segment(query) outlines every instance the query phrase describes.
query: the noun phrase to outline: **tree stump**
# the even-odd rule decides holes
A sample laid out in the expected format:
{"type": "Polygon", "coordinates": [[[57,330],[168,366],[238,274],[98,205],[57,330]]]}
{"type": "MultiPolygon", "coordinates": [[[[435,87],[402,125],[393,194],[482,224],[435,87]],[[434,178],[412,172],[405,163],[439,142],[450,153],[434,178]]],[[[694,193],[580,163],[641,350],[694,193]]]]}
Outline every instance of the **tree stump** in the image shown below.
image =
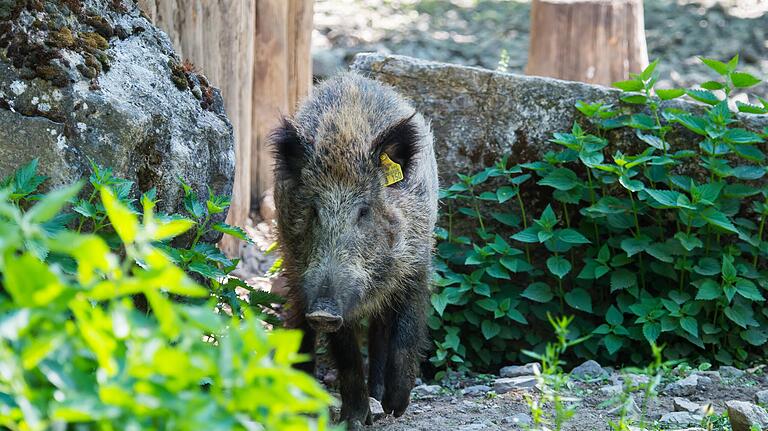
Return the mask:
{"type": "Polygon", "coordinates": [[[648,64],[648,58],[644,27],[643,0],[533,0],[531,14],[530,48],[526,74],[544,76],[567,80],[606,85],[629,78],[629,73],[640,73],[648,64]]]}

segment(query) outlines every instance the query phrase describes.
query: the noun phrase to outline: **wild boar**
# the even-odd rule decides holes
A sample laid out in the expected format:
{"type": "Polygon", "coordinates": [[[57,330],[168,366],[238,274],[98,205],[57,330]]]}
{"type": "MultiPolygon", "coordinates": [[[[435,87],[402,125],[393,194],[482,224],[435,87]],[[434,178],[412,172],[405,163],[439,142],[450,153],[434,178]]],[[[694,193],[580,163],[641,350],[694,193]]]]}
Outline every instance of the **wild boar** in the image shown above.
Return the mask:
{"type": "MultiPolygon", "coordinates": [[[[437,215],[438,177],[430,125],[409,103],[388,86],[352,73],[343,73],[317,87],[292,119],[285,118],[273,135],[275,159],[275,202],[277,213],[278,239],[282,253],[284,274],[288,283],[290,316],[287,325],[304,330],[302,352],[312,353],[316,332],[327,333],[330,352],[337,366],[342,400],[341,417],[353,429],[371,421],[368,395],[381,401],[385,412],[400,416],[407,409],[427,338],[426,318],[432,269],[433,231],[437,215]],[[358,339],[364,318],[368,321],[368,379],[366,383],[358,339]]],[[[314,364],[309,362],[304,368],[312,371],[314,364]]]]}

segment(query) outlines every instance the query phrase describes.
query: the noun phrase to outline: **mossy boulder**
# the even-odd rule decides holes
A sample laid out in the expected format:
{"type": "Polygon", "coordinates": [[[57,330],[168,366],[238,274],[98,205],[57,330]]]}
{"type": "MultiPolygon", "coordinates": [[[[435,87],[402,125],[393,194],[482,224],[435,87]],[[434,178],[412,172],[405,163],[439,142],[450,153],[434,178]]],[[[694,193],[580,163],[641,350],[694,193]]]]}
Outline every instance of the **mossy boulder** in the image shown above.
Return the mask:
{"type": "Polygon", "coordinates": [[[178,211],[182,208],[181,177],[201,195],[207,195],[208,185],[216,194],[231,194],[234,173],[234,141],[232,128],[224,112],[220,94],[200,75],[176,56],[169,38],[144,17],[133,0],[0,0],[0,178],[34,158],[39,158],[42,172],[50,177],[52,186],[71,182],[88,174],[90,161],[113,168],[116,174],[134,181],[137,194],[156,186],[162,211],[178,211]]]}

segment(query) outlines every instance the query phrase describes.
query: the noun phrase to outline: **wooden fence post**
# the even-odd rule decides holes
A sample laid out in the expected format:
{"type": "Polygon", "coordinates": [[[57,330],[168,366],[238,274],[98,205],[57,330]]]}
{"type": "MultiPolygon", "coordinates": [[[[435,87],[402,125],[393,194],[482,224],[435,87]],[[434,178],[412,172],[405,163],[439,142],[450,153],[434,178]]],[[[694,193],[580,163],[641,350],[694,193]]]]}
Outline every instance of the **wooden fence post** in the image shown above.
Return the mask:
{"type": "Polygon", "coordinates": [[[606,85],[616,81],[629,79],[629,72],[640,73],[648,64],[648,58],[644,27],[643,5],[642,0],[533,0],[531,10],[531,24],[529,58],[526,70],[527,74],[606,85]]]}

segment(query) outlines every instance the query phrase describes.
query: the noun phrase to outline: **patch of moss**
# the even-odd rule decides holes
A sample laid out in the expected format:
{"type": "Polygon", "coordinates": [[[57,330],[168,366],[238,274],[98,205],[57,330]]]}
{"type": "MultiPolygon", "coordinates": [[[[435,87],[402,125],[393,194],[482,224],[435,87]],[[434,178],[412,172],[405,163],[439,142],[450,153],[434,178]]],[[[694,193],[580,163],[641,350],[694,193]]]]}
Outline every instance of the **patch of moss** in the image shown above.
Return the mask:
{"type": "Polygon", "coordinates": [[[105,50],[109,48],[109,44],[107,40],[96,32],[83,32],[85,33],[80,33],[79,38],[80,43],[83,48],[93,50],[105,50]]]}
{"type": "Polygon", "coordinates": [[[38,77],[45,80],[50,81],[54,85],[60,87],[65,87],[69,83],[69,79],[66,72],[60,67],[53,64],[50,63],[38,66],[35,70],[38,77]]]}
{"type": "Polygon", "coordinates": [[[81,17],[81,21],[89,25],[94,28],[97,33],[104,38],[108,39],[114,35],[114,31],[113,27],[104,17],[96,15],[86,15],[81,17]]]}
{"type": "Polygon", "coordinates": [[[81,14],[83,5],[81,0],[61,0],[61,3],[67,6],[72,12],[76,14],[81,14]]]}
{"type": "Polygon", "coordinates": [[[185,72],[183,66],[177,62],[172,60],[169,60],[168,64],[171,70],[171,78],[174,83],[179,90],[185,90],[189,88],[189,82],[185,72]]]}
{"type": "Polygon", "coordinates": [[[48,45],[53,46],[59,48],[70,48],[75,46],[75,38],[72,32],[69,27],[65,27],[61,29],[62,30],[49,32],[49,36],[46,42],[48,45]]]}

